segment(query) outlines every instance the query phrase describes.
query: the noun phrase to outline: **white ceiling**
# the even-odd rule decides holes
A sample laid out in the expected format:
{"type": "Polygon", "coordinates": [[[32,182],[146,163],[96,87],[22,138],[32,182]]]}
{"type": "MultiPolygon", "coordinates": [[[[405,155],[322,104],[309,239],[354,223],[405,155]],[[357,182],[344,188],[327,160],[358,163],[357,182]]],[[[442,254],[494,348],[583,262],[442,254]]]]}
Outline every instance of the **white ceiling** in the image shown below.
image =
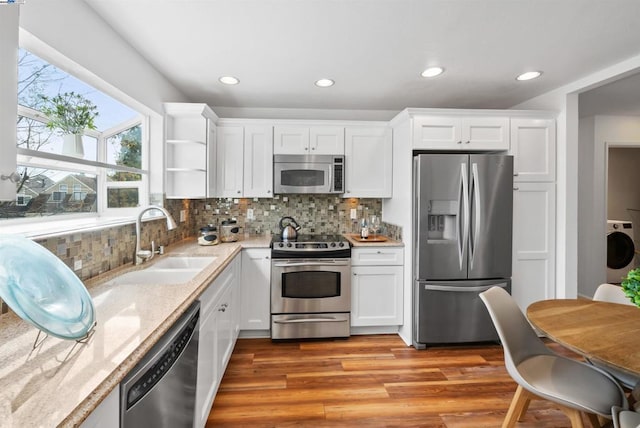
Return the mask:
{"type": "MultiPolygon", "coordinates": [[[[382,110],[398,111],[406,107],[507,108],[615,63],[640,54],[640,0],[209,0],[84,0],[193,102],[205,102],[214,107],[382,110]],[[438,65],[447,69],[443,75],[429,81],[419,75],[430,65],[438,65]],[[517,82],[515,76],[526,70],[543,70],[543,76],[535,81],[517,82]],[[233,75],[240,79],[240,85],[226,87],[217,80],[222,75],[233,75]],[[337,83],[331,88],[317,88],[312,82],[321,77],[333,78],[337,83]]],[[[598,95],[612,97],[610,103],[637,90],[640,84],[631,83],[619,93],[598,95]]]]}

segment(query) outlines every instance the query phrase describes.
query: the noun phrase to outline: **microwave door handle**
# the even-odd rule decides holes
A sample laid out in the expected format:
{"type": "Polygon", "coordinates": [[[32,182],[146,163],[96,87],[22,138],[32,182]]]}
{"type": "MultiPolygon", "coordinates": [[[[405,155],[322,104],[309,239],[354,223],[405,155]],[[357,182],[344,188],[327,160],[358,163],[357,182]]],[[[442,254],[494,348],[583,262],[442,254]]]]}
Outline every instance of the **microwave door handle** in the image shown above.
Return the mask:
{"type": "Polygon", "coordinates": [[[332,192],[335,190],[333,184],[333,165],[329,165],[328,178],[328,192],[332,192]]]}

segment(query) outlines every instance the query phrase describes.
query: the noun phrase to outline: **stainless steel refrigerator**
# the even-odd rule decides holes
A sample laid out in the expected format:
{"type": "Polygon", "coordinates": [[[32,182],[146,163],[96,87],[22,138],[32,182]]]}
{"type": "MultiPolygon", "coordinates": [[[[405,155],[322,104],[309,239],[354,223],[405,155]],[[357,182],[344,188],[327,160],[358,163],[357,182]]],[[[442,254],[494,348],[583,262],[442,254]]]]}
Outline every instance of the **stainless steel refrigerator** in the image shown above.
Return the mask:
{"type": "Polygon", "coordinates": [[[495,285],[505,288],[510,292],[512,264],[513,161],[512,156],[492,154],[420,154],[414,156],[414,347],[420,348],[433,344],[476,342],[498,340],[497,334],[486,309],[479,296],[481,292],[495,285]]]}

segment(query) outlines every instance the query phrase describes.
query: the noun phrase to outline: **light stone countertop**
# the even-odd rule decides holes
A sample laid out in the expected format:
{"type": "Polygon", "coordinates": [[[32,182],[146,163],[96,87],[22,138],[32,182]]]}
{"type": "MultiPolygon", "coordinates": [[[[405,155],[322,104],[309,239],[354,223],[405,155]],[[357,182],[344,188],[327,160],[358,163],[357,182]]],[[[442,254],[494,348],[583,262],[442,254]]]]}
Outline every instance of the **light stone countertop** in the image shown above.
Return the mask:
{"type": "Polygon", "coordinates": [[[213,246],[199,246],[195,239],[186,240],[168,247],[165,255],[148,262],[148,267],[163,257],[180,255],[197,256],[217,256],[216,260],[185,284],[151,285],[107,285],[108,281],[123,273],[140,268],[129,265],[108,272],[84,282],[95,304],[97,325],[89,341],[83,344],[48,336],[37,348],[32,349],[38,330],[11,312],[0,316],[0,427],[33,427],[78,426],[120,382],[154,344],[243,248],[269,248],[270,236],[247,237],[236,243],[225,243],[213,246]]]}

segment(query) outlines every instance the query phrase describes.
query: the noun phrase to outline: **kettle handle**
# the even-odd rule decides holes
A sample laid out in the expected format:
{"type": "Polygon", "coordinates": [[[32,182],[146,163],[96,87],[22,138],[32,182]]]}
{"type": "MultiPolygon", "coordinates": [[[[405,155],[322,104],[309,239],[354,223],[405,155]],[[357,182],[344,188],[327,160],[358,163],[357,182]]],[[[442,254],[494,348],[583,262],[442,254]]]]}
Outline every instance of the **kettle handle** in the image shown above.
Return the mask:
{"type": "Polygon", "coordinates": [[[290,223],[292,223],[296,229],[297,230],[299,230],[301,228],[293,218],[289,216],[285,216],[280,219],[279,226],[281,230],[283,230],[285,226],[284,227],[283,221],[287,219],[291,220],[290,221],[290,223]]]}

